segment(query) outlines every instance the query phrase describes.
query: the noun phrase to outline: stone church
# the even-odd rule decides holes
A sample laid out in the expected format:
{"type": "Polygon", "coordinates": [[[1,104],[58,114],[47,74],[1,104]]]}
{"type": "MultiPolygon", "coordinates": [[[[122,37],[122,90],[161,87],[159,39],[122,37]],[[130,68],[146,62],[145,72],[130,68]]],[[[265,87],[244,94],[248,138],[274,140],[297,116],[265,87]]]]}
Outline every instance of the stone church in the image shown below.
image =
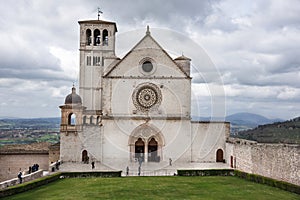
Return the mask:
{"type": "Polygon", "coordinates": [[[60,158],[63,163],[87,163],[93,161],[100,165],[108,166],[112,169],[123,169],[140,161],[145,165],[152,166],[154,170],[171,164],[181,166],[188,166],[194,163],[207,163],[226,162],[226,140],[229,136],[230,124],[226,122],[198,122],[191,121],[191,78],[190,69],[191,59],[182,55],[174,59],[163,49],[151,35],[149,27],[148,26],[144,37],[121,59],[115,53],[115,45],[117,37],[117,26],[115,22],[99,20],[79,21],[80,29],[80,56],[79,93],[73,86],[72,91],[65,99],[65,104],[60,106],[61,112],[60,158]]]}

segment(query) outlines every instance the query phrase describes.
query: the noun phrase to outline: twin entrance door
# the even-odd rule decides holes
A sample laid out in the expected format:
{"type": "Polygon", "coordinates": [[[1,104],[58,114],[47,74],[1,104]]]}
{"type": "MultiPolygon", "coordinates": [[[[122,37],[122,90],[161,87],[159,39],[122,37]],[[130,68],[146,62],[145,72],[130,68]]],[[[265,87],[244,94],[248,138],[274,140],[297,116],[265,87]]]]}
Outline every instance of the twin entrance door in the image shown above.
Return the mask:
{"type": "Polygon", "coordinates": [[[139,161],[147,162],[160,162],[160,156],[158,156],[158,145],[157,141],[153,138],[147,143],[145,145],[145,143],[141,138],[137,138],[139,139],[135,142],[135,159],[139,161]]]}

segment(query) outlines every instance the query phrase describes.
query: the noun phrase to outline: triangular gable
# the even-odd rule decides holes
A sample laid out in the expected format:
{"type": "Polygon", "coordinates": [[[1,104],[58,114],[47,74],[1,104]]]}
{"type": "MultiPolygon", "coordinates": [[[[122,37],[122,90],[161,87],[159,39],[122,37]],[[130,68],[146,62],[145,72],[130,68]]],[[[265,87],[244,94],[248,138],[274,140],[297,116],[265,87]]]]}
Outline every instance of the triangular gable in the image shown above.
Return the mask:
{"type": "MultiPolygon", "coordinates": [[[[157,49],[161,50],[166,57],[172,62],[172,64],[180,70],[181,73],[182,71],[183,76],[189,78],[189,76],[182,68],[182,67],[177,64],[171,57],[158,43],[150,34],[151,33],[147,31],[146,35],[125,55],[122,59],[113,65],[110,65],[104,73],[104,77],[107,77],[111,75],[114,70],[116,70],[117,67],[122,64],[123,61],[128,57],[136,50],[149,48],[149,47],[145,41],[150,39],[151,42],[155,45],[155,49],[157,49]]],[[[153,48],[153,47],[154,46],[150,47],[153,48]]]]}

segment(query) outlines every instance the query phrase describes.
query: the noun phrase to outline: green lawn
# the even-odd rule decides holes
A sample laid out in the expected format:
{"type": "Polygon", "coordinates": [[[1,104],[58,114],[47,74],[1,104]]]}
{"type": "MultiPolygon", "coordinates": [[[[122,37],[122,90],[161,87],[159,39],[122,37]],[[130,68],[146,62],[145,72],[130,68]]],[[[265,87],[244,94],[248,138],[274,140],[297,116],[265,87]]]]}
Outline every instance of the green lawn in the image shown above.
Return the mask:
{"type": "Polygon", "coordinates": [[[51,199],[55,200],[60,199],[68,199],[72,200],[77,199],[154,199],[201,199],[210,200],[214,199],[221,200],[245,200],[249,199],[260,200],[281,200],[296,199],[300,200],[300,195],[284,191],[279,189],[264,185],[255,183],[234,177],[211,177],[177,177],[136,177],[114,178],[77,178],[61,179],[57,181],[30,191],[12,196],[5,199],[18,199],[22,200],[29,199],[51,199]]]}

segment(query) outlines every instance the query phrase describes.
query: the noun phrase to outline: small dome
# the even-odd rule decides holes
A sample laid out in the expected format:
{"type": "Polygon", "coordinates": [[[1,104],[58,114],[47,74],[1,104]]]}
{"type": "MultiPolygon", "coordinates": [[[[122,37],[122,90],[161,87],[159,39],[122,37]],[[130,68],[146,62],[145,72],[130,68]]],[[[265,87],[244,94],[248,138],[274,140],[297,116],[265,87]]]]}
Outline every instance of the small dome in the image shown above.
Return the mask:
{"type": "Polygon", "coordinates": [[[82,100],[80,96],[76,94],[76,90],[74,86],[72,88],[72,93],[66,96],[65,100],[65,104],[82,104],[82,100]]]}

